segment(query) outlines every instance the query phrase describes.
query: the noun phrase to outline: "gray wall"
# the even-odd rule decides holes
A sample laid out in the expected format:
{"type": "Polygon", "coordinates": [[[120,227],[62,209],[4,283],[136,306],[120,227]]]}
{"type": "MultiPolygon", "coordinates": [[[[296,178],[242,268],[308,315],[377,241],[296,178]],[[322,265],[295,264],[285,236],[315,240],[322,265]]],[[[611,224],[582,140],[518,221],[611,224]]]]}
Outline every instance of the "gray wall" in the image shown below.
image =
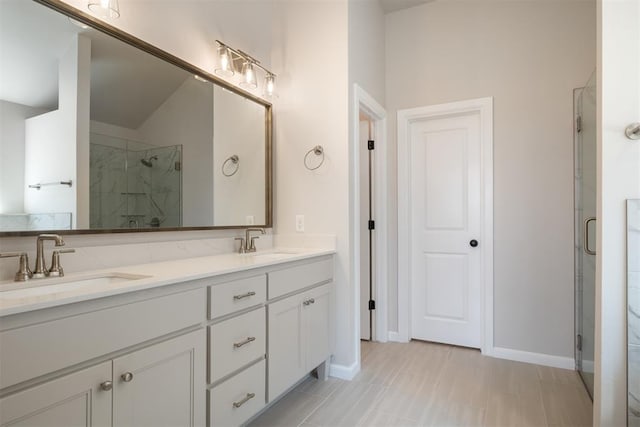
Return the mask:
{"type": "MultiPolygon", "coordinates": [[[[396,111],[401,109],[489,96],[494,96],[494,296],[494,322],[495,346],[571,358],[573,354],[573,184],[572,88],[584,86],[596,65],[596,12],[595,1],[463,1],[437,2],[386,15],[386,96],[391,154],[388,166],[392,177],[396,176],[396,111]]],[[[397,244],[396,228],[397,218],[392,209],[390,236],[393,251],[397,244]]],[[[397,181],[392,178],[389,205],[397,204],[397,181]]],[[[389,307],[397,307],[397,285],[391,283],[389,307]]],[[[397,328],[397,312],[390,312],[390,330],[397,328]]],[[[398,268],[392,257],[390,267],[394,273],[398,268]]]]}

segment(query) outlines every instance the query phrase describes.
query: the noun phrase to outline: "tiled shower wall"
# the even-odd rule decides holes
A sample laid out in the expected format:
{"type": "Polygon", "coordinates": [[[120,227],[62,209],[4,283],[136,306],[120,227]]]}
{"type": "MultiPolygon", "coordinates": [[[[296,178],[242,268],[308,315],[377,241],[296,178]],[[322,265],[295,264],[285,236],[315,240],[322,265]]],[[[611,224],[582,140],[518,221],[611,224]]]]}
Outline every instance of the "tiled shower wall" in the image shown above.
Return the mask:
{"type": "Polygon", "coordinates": [[[181,172],[182,168],[181,157],[182,146],[155,147],[145,144],[91,133],[92,142],[90,148],[90,227],[94,229],[164,227],[174,227],[182,225],[181,192],[181,172]],[[142,159],[152,165],[144,166],[142,159]]]}
{"type": "Polygon", "coordinates": [[[627,242],[628,272],[627,297],[628,311],[627,315],[628,323],[628,403],[629,427],[640,427],[640,199],[627,201],[627,225],[628,229],[627,242]]]}

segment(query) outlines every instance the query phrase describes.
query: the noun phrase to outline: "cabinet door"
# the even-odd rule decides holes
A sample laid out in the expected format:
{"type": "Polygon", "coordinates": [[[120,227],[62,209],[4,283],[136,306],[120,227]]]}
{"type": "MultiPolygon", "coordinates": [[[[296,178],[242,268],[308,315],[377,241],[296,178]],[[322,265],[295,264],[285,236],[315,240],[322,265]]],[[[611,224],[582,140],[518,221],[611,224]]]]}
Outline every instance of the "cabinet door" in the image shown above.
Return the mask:
{"type": "Polygon", "coordinates": [[[327,359],[331,353],[331,310],[332,284],[327,284],[303,293],[303,329],[305,340],[306,371],[310,371],[319,365],[327,359]],[[305,300],[308,304],[304,304],[305,300]]]}
{"type": "Polygon", "coordinates": [[[268,355],[268,398],[270,402],[291,386],[305,374],[305,366],[302,329],[302,300],[299,294],[268,305],[268,328],[269,332],[268,355]]]}
{"type": "Polygon", "coordinates": [[[101,383],[110,380],[112,375],[111,362],[106,362],[33,387],[7,397],[0,399],[0,426],[45,426],[49,427],[106,426],[111,426],[111,415],[112,393],[101,389],[101,383]]]}
{"type": "Polygon", "coordinates": [[[205,400],[206,396],[205,375],[205,343],[206,339],[204,328],[137,351],[114,360],[113,365],[114,384],[113,405],[114,427],[204,426],[205,422],[205,400]]]}

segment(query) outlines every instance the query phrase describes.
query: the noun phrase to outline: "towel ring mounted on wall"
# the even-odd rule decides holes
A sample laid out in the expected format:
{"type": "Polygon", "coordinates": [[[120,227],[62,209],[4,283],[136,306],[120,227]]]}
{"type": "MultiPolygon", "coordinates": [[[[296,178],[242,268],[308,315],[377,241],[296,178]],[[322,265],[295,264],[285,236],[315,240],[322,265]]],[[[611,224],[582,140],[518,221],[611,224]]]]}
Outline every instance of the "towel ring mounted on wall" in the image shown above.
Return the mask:
{"type": "Polygon", "coordinates": [[[306,153],[304,157],[304,164],[305,168],[311,171],[315,170],[321,167],[324,162],[325,158],[323,147],[319,145],[317,145],[306,153]],[[321,159],[318,165],[314,167],[310,167],[309,164],[308,160],[309,156],[311,153],[315,154],[317,156],[321,156],[321,159]]]}
{"type": "Polygon", "coordinates": [[[239,156],[237,155],[233,155],[231,156],[225,160],[222,166],[222,174],[227,177],[230,177],[234,175],[238,172],[239,168],[239,156]],[[235,165],[235,167],[231,173],[229,173],[225,172],[226,168],[230,161],[232,165],[235,165]]]}

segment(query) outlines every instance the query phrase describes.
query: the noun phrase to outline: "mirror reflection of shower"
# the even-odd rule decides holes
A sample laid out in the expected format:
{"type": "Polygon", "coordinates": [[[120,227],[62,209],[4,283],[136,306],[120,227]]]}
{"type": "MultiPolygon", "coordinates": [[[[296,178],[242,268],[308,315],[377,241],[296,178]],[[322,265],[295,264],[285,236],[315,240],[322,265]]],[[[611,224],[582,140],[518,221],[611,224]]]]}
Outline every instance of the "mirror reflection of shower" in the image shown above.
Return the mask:
{"type": "Polygon", "coordinates": [[[149,167],[153,167],[153,163],[151,163],[155,160],[158,160],[158,156],[157,155],[153,155],[155,156],[152,156],[148,159],[140,159],[140,162],[145,166],[151,168],[149,167]]]}
{"type": "Polygon", "coordinates": [[[137,228],[178,227],[182,225],[182,145],[174,145],[161,147],[138,141],[92,133],[90,143],[90,228],[137,228]]]}

